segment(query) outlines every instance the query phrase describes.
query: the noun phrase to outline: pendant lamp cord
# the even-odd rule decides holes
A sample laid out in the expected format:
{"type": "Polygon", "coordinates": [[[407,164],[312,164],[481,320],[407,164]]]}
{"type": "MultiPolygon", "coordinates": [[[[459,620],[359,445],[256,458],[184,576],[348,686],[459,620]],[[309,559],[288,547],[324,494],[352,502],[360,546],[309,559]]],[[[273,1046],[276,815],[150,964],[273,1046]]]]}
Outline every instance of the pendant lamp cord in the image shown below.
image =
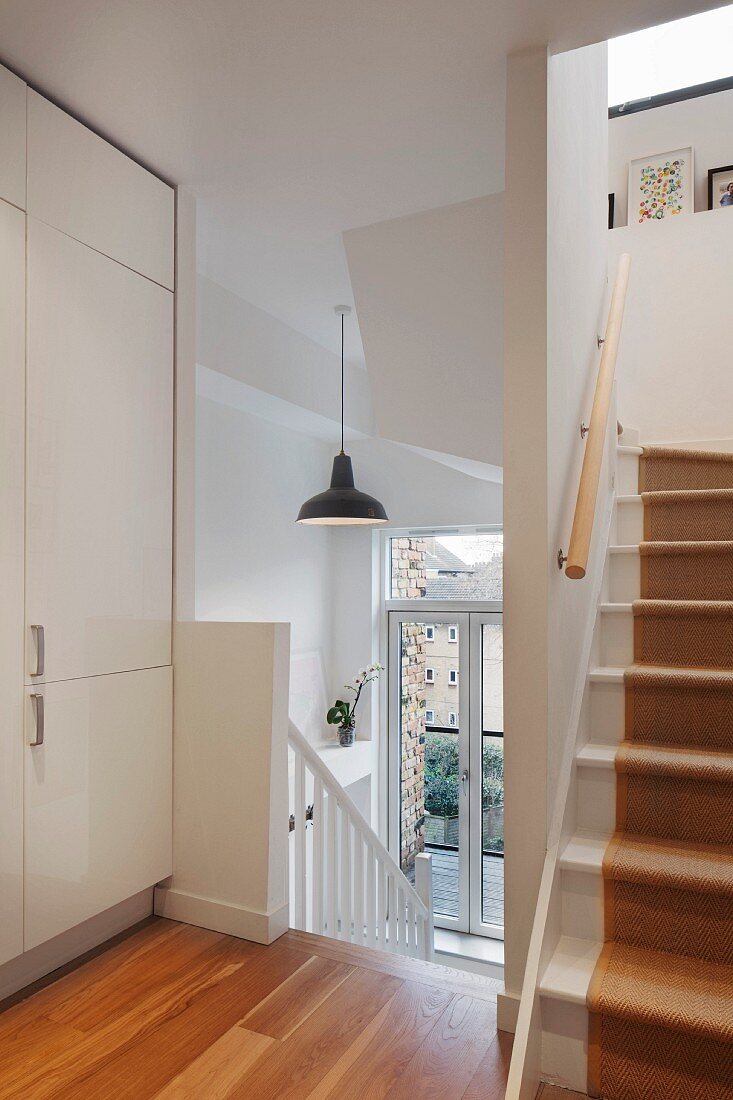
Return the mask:
{"type": "Polygon", "coordinates": [[[344,454],[344,315],[342,312],[341,317],[341,454],[344,454]]]}

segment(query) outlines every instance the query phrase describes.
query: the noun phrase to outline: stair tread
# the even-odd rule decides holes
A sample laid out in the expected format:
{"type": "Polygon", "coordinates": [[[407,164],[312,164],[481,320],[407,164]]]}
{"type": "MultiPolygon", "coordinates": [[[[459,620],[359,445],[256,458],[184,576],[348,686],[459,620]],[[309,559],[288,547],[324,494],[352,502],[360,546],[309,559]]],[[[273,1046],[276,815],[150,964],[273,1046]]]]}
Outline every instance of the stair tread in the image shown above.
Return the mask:
{"type": "Polygon", "coordinates": [[[624,741],[615,748],[615,763],[617,770],[626,774],[647,777],[663,777],[710,783],[733,783],[733,753],[706,748],[669,746],[632,741],[624,741]]]}
{"type": "Polygon", "coordinates": [[[544,996],[576,1004],[585,1005],[589,983],[595,968],[602,946],[599,942],[564,936],[560,939],[539,983],[540,993],[544,996]]]}
{"type": "Polygon", "coordinates": [[[622,670],[622,678],[639,686],[680,687],[687,689],[694,687],[706,690],[714,688],[725,690],[733,690],[733,670],[667,666],[646,665],[639,663],[622,670]]]}
{"type": "MultiPolygon", "coordinates": [[[[635,616],[673,616],[678,618],[693,617],[703,615],[714,617],[727,617],[733,615],[733,601],[721,600],[685,600],[651,599],[641,598],[628,605],[610,605],[615,607],[628,606],[635,616]]],[[[608,605],[601,605],[604,609],[608,605]]]]}
{"type": "Polygon", "coordinates": [[[621,846],[610,853],[606,863],[605,875],[616,881],[630,882],[728,897],[733,897],[733,848],[714,844],[624,834],[621,846]]]}
{"type": "Polygon", "coordinates": [[[733,553],[733,540],[659,540],[657,541],[643,541],[635,548],[642,556],[674,556],[694,554],[702,556],[733,553]]]}
{"type": "Polygon", "coordinates": [[[591,682],[602,683],[623,683],[624,680],[625,666],[597,666],[591,670],[589,677],[591,682]]]}
{"type": "Polygon", "coordinates": [[[668,489],[644,490],[636,497],[627,496],[624,500],[638,500],[644,503],[656,505],[667,503],[682,503],[686,502],[699,503],[703,501],[722,501],[733,500],[733,489],[727,488],[708,488],[704,489],[687,488],[683,489],[668,489]]]}
{"type": "Polygon", "coordinates": [[[608,969],[595,1003],[590,1004],[591,1010],[634,1021],[706,1036],[722,1041],[733,1042],[733,1014],[731,1010],[731,990],[733,986],[733,966],[709,962],[703,959],[684,955],[674,955],[614,942],[605,945],[604,956],[613,955],[613,966],[608,969]]]}
{"type": "Polygon", "coordinates": [[[588,742],[579,749],[576,754],[576,764],[583,766],[593,766],[603,768],[614,768],[616,755],[618,750],[618,744],[612,744],[588,742]]]}
{"type": "Polygon", "coordinates": [[[563,850],[559,860],[561,868],[567,869],[591,871],[600,873],[605,852],[611,838],[610,834],[606,835],[577,833],[570,839],[563,850]]]}
{"type": "Polygon", "coordinates": [[[708,461],[714,463],[733,463],[733,452],[696,449],[670,445],[646,445],[641,448],[644,458],[650,458],[666,460],[708,461]]]}

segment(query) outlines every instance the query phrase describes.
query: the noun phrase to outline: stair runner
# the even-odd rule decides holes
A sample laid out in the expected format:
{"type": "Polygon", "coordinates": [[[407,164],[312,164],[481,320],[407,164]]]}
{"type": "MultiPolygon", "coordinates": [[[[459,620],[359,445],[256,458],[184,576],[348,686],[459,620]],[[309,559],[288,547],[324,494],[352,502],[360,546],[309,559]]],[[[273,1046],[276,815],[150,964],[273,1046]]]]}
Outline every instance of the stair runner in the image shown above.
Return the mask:
{"type": "Polygon", "coordinates": [[[589,1094],[609,1100],[733,1100],[733,455],[654,447],[643,449],[639,478],[644,510],[644,541],[640,547],[641,598],[634,603],[634,663],[625,673],[625,739],[617,751],[617,827],[603,860],[605,942],[589,988],[589,1094]]]}

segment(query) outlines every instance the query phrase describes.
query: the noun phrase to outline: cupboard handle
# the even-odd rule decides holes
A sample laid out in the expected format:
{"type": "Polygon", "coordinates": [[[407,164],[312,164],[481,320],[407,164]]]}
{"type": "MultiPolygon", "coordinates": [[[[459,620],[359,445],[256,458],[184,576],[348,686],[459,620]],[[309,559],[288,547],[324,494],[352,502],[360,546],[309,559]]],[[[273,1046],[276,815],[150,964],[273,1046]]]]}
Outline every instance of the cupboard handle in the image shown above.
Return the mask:
{"type": "Polygon", "coordinates": [[[36,735],[35,739],[29,743],[33,747],[42,745],[44,743],[45,725],[45,717],[44,698],[42,694],[35,693],[30,695],[34,709],[36,725],[36,735]]]}
{"type": "Polygon", "coordinates": [[[37,656],[36,671],[31,675],[40,676],[44,674],[45,664],[45,634],[43,625],[31,625],[31,630],[34,634],[36,647],[37,656]]]}

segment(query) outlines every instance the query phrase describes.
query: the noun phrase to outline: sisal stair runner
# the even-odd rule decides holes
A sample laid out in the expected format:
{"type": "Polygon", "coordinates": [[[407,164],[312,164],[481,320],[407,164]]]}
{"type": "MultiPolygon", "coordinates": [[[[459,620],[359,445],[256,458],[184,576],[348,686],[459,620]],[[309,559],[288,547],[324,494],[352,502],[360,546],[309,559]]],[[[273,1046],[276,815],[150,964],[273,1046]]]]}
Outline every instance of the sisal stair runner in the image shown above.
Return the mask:
{"type": "Polygon", "coordinates": [[[625,738],[616,755],[617,789],[616,831],[603,860],[605,943],[589,988],[589,1094],[608,1100],[733,1100],[733,455],[645,447],[640,463],[640,489],[644,506],[644,542],[640,545],[641,599],[634,603],[634,665],[625,671],[625,738]]]}

